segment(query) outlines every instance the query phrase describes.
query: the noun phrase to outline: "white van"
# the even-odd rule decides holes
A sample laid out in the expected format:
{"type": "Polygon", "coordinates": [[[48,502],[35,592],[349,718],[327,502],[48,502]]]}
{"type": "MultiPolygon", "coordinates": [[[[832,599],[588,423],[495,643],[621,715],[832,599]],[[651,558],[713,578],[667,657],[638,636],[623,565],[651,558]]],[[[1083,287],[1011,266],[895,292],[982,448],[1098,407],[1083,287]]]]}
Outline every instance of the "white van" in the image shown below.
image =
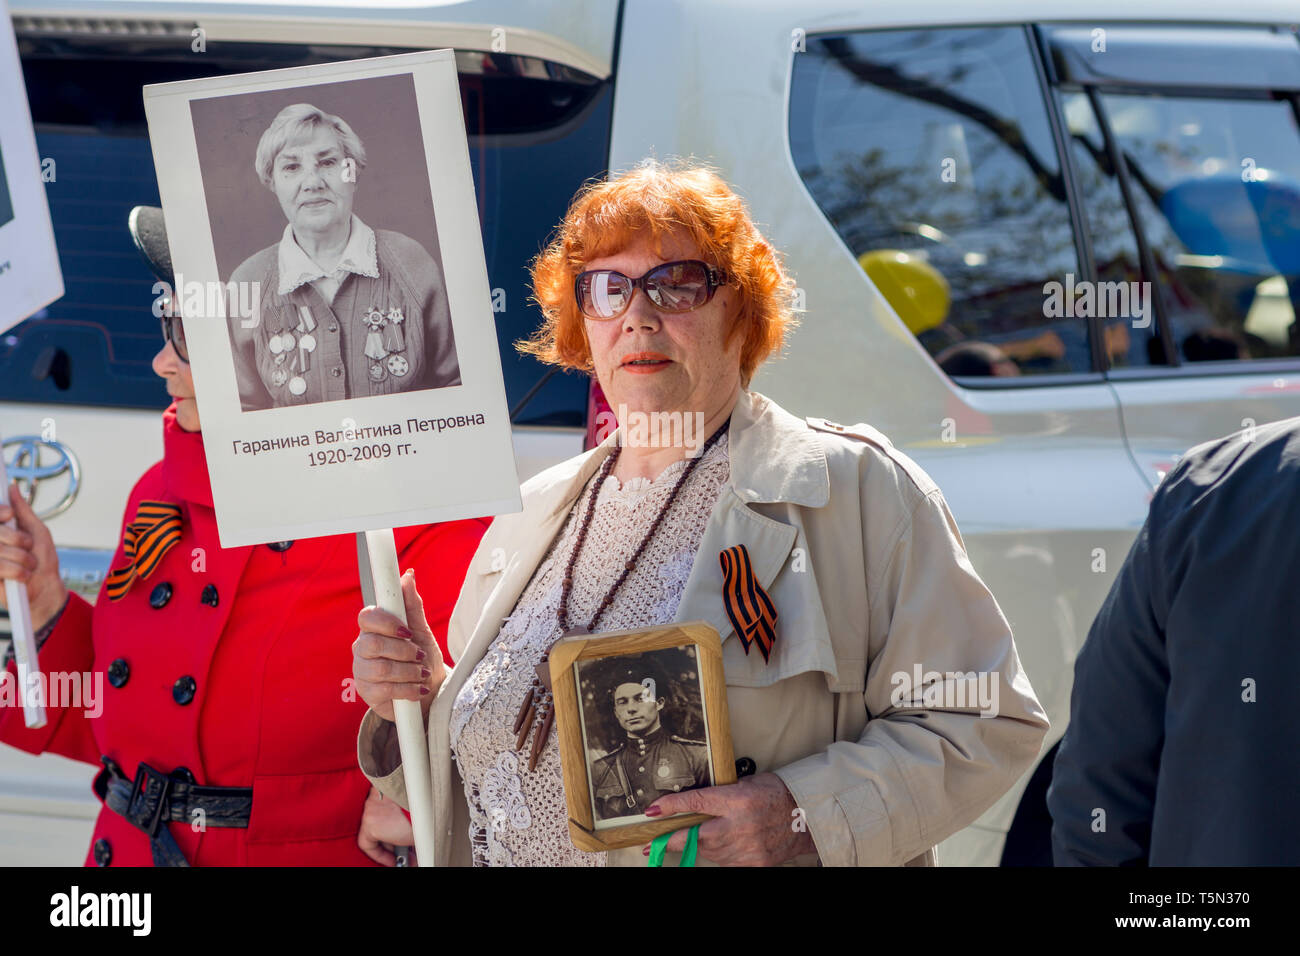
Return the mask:
{"type": "MultiPolygon", "coordinates": [[[[1074,656],[1143,519],[1152,488],[1190,445],[1300,412],[1300,55],[1294,0],[1181,0],[872,4],[851,0],[498,0],[277,3],[192,0],[10,0],[42,156],[56,160],[49,191],[68,295],[0,340],[0,428],[11,469],[37,477],[36,502],[52,519],[68,576],[88,594],[97,590],[131,483],[161,454],[158,416],[167,399],[148,366],[160,338],[149,309],[151,281],[124,228],[130,206],[158,202],[139,89],[145,83],[449,46],[456,48],[490,278],[505,298],[497,320],[522,476],[580,450],[590,416],[586,381],[546,370],[510,347],[537,323],[524,270],[583,181],[651,155],[709,160],[741,193],[797,278],[804,319],[784,358],[761,371],[753,385],[796,413],[876,425],[940,483],[961,526],[971,558],[1014,626],[1020,655],[1054,726],[1039,766],[978,821],[940,846],[943,864],[1050,863],[1045,795],[1055,746],[1066,726],[1074,656]]],[[[0,748],[0,863],[77,863],[84,854],[94,810],[89,768],[0,748]]]]}

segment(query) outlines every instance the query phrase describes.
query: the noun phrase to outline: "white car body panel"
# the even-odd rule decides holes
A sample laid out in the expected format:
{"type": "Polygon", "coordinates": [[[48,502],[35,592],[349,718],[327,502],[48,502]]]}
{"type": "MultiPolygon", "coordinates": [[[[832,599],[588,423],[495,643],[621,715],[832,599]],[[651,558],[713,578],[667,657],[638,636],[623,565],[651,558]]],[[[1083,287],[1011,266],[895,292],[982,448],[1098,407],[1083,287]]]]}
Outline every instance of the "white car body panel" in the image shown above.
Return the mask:
{"type": "Polygon", "coordinates": [[[188,35],[194,23],[204,29],[207,39],[310,44],[389,45],[431,49],[444,48],[491,50],[540,58],[573,67],[603,79],[610,74],[617,5],[607,0],[568,0],[542,3],[513,0],[384,0],[368,4],[343,0],[280,0],[276,2],[207,2],[200,0],[16,0],[10,6],[13,17],[36,17],[104,24],[105,32],[126,32],[126,21],[175,23],[188,20],[182,35],[188,35]]]}

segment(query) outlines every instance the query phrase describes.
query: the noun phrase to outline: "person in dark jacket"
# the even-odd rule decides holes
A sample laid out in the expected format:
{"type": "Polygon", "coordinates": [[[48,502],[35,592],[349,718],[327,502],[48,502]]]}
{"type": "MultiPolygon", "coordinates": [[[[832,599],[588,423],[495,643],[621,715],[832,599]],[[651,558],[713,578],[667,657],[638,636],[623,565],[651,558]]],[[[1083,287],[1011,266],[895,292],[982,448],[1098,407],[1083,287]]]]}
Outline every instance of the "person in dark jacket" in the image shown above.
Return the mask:
{"type": "Polygon", "coordinates": [[[1295,681],[1300,665],[1300,417],[1249,429],[1192,449],[1166,477],[1151,501],[1149,516],[1098,615],[1076,663],[1070,722],[1057,757],[1048,797],[1056,865],[1300,865],[1300,761],[1297,757],[1295,681]]]}

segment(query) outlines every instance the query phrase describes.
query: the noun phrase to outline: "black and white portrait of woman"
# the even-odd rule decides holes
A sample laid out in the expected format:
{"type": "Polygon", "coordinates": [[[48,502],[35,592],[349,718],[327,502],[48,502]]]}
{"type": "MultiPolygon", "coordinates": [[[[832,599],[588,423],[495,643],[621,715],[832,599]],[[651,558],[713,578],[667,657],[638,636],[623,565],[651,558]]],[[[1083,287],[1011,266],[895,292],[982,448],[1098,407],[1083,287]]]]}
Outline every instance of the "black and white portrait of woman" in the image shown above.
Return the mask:
{"type": "MultiPolygon", "coordinates": [[[[305,101],[283,106],[262,133],[248,162],[283,214],[283,233],[234,269],[230,282],[256,284],[256,308],[250,316],[231,310],[229,328],[242,410],[247,411],[384,395],[458,385],[461,381],[442,269],[422,243],[404,234],[361,219],[353,205],[362,191],[401,189],[401,182],[368,182],[368,148],[345,119],[305,101]]],[[[251,195],[249,203],[264,202],[263,195],[251,195]]]]}
{"type": "Polygon", "coordinates": [[[181,332],[203,419],[202,439],[222,546],[228,548],[517,511],[519,490],[493,298],[483,240],[482,191],[470,153],[455,50],[439,49],[148,84],[142,92],[162,210],[153,224],[164,235],[173,281],[154,283],[154,312],[174,338],[181,332]]]}

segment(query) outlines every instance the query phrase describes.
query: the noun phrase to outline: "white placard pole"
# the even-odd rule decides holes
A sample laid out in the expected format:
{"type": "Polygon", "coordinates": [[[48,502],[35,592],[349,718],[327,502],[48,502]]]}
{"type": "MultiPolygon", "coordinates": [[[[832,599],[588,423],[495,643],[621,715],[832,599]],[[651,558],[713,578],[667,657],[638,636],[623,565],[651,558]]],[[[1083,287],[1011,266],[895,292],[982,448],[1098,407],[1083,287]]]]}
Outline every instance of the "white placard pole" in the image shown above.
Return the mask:
{"type": "MultiPolygon", "coordinates": [[[[432,785],[428,756],[428,747],[421,704],[417,701],[395,700],[393,704],[407,797],[414,835],[417,863],[431,865],[434,858],[434,843],[432,785]]],[[[408,624],[401,587],[400,573],[393,529],[364,531],[365,550],[369,568],[374,605],[395,615],[404,623],[408,624]]]]}
{"type": "MultiPolygon", "coordinates": [[[[24,582],[5,579],[5,589],[17,669],[19,693],[22,697],[25,723],[28,728],[36,729],[46,726],[47,720],[42,695],[37,692],[42,682],[27,590],[24,582]]],[[[0,456],[0,500],[11,506],[7,469],[2,453],[0,456]]],[[[4,524],[12,528],[16,528],[16,520],[12,518],[4,524]]]]}

